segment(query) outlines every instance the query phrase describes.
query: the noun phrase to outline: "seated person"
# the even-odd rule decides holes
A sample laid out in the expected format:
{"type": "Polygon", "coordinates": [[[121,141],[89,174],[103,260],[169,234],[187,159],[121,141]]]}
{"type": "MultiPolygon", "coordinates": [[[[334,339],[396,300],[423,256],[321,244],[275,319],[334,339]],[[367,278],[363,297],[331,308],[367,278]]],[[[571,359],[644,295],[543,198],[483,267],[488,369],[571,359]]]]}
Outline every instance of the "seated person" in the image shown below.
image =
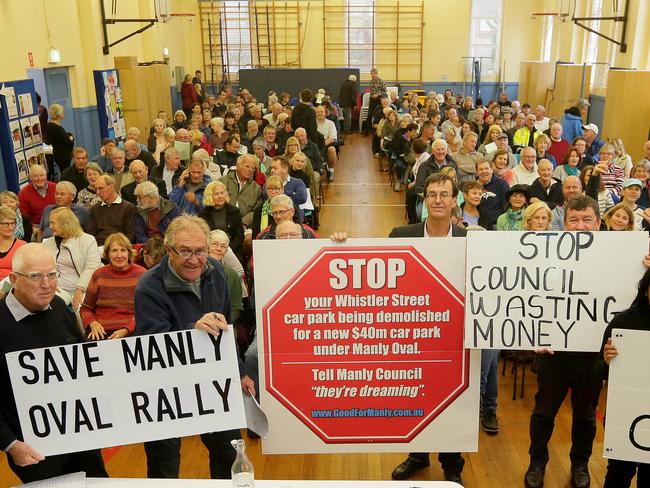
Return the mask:
{"type": "Polygon", "coordinates": [[[32,225],[31,221],[27,215],[22,214],[19,208],[19,201],[18,197],[14,192],[8,191],[0,192],[0,207],[5,206],[15,211],[16,215],[16,226],[14,230],[14,236],[27,242],[31,242],[32,232],[32,225]]]}
{"type": "Polygon", "coordinates": [[[476,181],[466,181],[462,186],[463,200],[464,200],[460,207],[462,211],[462,219],[463,223],[466,227],[473,226],[479,226],[480,215],[479,206],[484,189],[480,182],[476,181]]]}
{"type": "Polygon", "coordinates": [[[181,174],[177,184],[169,195],[170,200],[174,202],[182,213],[187,213],[195,215],[201,210],[203,206],[202,202],[205,189],[210,180],[208,176],[204,175],[204,163],[199,159],[193,157],[188,165],[187,169],[181,174]]]}
{"type": "Polygon", "coordinates": [[[252,178],[257,168],[255,156],[246,154],[239,157],[234,171],[229,171],[221,180],[224,184],[228,192],[230,203],[238,208],[242,216],[242,221],[244,225],[249,226],[252,224],[254,210],[261,196],[261,191],[260,187],[252,178]]]}
{"type": "Polygon", "coordinates": [[[38,230],[36,240],[39,241],[52,235],[50,227],[50,218],[51,212],[55,209],[64,207],[70,209],[77,218],[82,228],[85,229],[89,218],[89,210],[73,203],[77,193],[76,187],[70,181],[62,181],[57,184],[55,195],[55,205],[50,205],[45,208],[42,217],[38,230]]]}
{"type": "Polygon", "coordinates": [[[166,194],[169,195],[178,182],[180,176],[186,168],[181,163],[180,154],[178,150],[170,146],[164,153],[164,164],[157,165],[151,173],[152,180],[159,179],[164,181],[166,189],[166,194]]]}
{"type": "Polygon", "coordinates": [[[509,158],[510,154],[504,149],[498,149],[491,153],[491,161],[494,175],[501,179],[505,181],[509,186],[513,184],[513,172],[509,165],[509,158]]]}
{"type": "Polygon", "coordinates": [[[285,193],[281,179],[277,176],[269,176],[262,192],[262,198],[255,208],[252,227],[252,235],[256,236],[264,229],[265,229],[274,222],[270,204],[270,200],[277,195],[285,193]]]}
{"type": "Polygon", "coordinates": [[[122,187],[133,181],[133,176],[128,171],[126,164],[125,153],[123,149],[115,148],[111,154],[111,158],[112,168],[106,173],[111,175],[115,181],[115,187],[118,194],[120,193],[122,187]]]}
{"type": "Polygon", "coordinates": [[[223,264],[227,287],[229,292],[232,314],[231,321],[235,322],[244,310],[243,301],[243,286],[239,275],[236,270],[227,265],[224,260],[229,248],[230,240],[226,232],[220,229],[211,230],[210,255],[223,264]]]}
{"type": "Polygon", "coordinates": [[[519,164],[513,168],[513,176],[512,185],[530,185],[538,178],[536,152],[534,148],[526,146],[527,147],[522,148],[520,154],[521,160],[519,164]]]}
{"type": "Polygon", "coordinates": [[[522,230],[523,226],[523,214],[526,207],[530,200],[530,186],[517,184],[511,187],[506,194],[506,200],[508,203],[507,211],[497,219],[496,230],[503,231],[515,231],[522,230]]]}
{"type": "Polygon", "coordinates": [[[563,160],[563,164],[558,165],[553,172],[553,177],[562,182],[569,176],[580,176],[581,172],[579,168],[580,158],[580,154],[576,148],[570,148],[565,155],[563,160]]]}
{"type": "Polygon", "coordinates": [[[95,185],[99,177],[104,174],[104,170],[97,163],[91,162],[86,166],[85,173],[85,177],[88,183],[86,187],[77,192],[76,201],[77,205],[89,209],[96,204],[101,203],[101,198],[97,195],[95,185]]]}
{"type": "Polygon", "coordinates": [[[134,219],[136,212],[135,206],[121,198],[116,191],[115,186],[115,182],[111,175],[105,174],[97,178],[96,187],[97,195],[101,198],[102,202],[93,206],[90,210],[90,214],[87,228],[87,232],[95,237],[99,246],[104,245],[104,241],[109,235],[120,232],[126,235],[127,239],[132,242],[134,238],[134,219]]]}
{"type": "Polygon", "coordinates": [[[164,239],[160,237],[152,237],[145,242],[142,251],[142,258],[146,269],[151,269],[162,261],[162,259],[166,254],[166,250],[164,244],[164,239]]]}
{"type": "Polygon", "coordinates": [[[619,203],[605,212],[603,219],[607,230],[612,231],[631,231],[635,230],[635,216],[631,209],[624,203],[619,203]]]}
{"type": "Polygon", "coordinates": [[[337,148],[339,144],[336,126],[332,121],[326,118],[326,108],[321,105],[315,108],[317,127],[318,132],[323,136],[325,144],[324,150],[322,152],[327,162],[329,170],[329,179],[332,180],[334,175],[335,166],[338,160],[337,148]]]}
{"type": "Polygon", "coordinates": [[[103,259],[110,263],[96,270],[91,277],[80,312],[82,323],[86,329],[88,336],[91,340],[118,339],[133,333],[135,324],[134,307],[134,301],[135,289],[139,279],[146,271],[143,267],[134,264],[134,253],[129,239],[122,233],[108,235],[105,242],[103,254],[103,259]]]}
{"type": "MultiPolygon", "coordinates": [[[[291,198],[285,194],[281,194],[274,197],[270,202],[272,216],[274,221],[255,238],[260,239],[276,239],[276,229],[279,224],[289,221],[294,221],[295,211],[294,204],[291,198]]],[[[318,234],[308,226],[304,224],[299,224],[301,227],[302,238],[319,238],[318,234]]]]}
{"type": "Polygon", "coordinates": [[[40,223],[43,211],[49,205],[55,204],[55,193],[56,183],[46,180],[46,170],[42,165],[34,164],[29,170],[29,183],[21,188],[18,196],[19,200],[19,206],[21,213],[28,216],[31,221],[34,228],[38,227],[40,223]]]}
{"type": "Polygon", "coordinates": [[[122,198],[135,205],[137,204],[135,193],[136,186],[145,181],[150,181],[157,186],[159,195],[164,198],[167,198],[166,184],[162,179],[153,177],[149,178],[148,173],[149,169],[141,160],[133,160],[129,166],[129,171],[133,178],[133,181],[122,187],[121,192],[122,198]]]}
{"type": "Polygon", "coordinates": [[[284,193],[289,196],[298,208],[298,212],[296,216],[299,223],[302,223],[305,214],[299,206],[306,202],[308,197],[307,190],[304,183],[300,179],[292,178],[289,174],[289,162],[283,157],[276,157],[272,159],[271,166],[271,175],[276,175],[282,180],[284,188],[284,193]]]}
{"type": "Polygon", "coordinates": [[[493,173],[492,166],[488,161],[484,160],[476,163],[476,173],[478,177],[478,181],[482,184],[485,191],[482,196],[479,206],[479,210],[480,216],[479,225],[487,230],[493,230],[498,218],[504,211],[506,207],[506,193],[509,189],[509,185],[503,180],[499,178],[493,173]]]}
{"type": "Polygon", "coordinates": [[[204,192],[203,205],[203,209],[199,211],[198,216],[207,222],[211,231],[218,230],[224,231],[228,238],[230,245],[237,256],[241,256],[244,237],[244,230],[241,215],[239,209],[229,203],[229,197],[225,185],[220,181],[216,181],[208,184],[204,192]]]}
{"type": "Polygon", "coordinates": [[[173,201],[160,197],[158,188],[152,181],[144,181],[135,188],[134,192],[138,205],[134,220],[135,243],[144,243],[153,237],[160,237],[164,236],[166,229],[173,219],[180,215],[180,210],[173,201]]]}
{"type": "Polygon", "coordinates": [[[26,244],[26,242],[15,237],[14,233],[17,218],[15,210],[3,205],[0,209],[0,281],[8,277],[12,270],[12,262],[13,256],[17,249],[26,244]]]}
{"type": "Polygon", "coordinates": [[[545,202],[541,201],[533,203],[526,207],[523,217],[523,230],[538,231],[543,231],[550,230],[552,214],[551,210],[545,202]]]}
{"type": "Polygon", "coordinates": [[[538,164],[538,173],[539,177],[533,182],[530,188],[530,199],[532,203],[539,201],[546,202],[551,210],[556,206],[563,204],[562,182],[558,179],[552,177],[553,167],[552,162],[546,159],[541,159],[538,164]]]}
{"type": "Polygon", "coordinates": [[[92,275],[101,265],[100,255],[94,237],[84,232],[76,216],[69,207],[60,207],[53,210],[49,218],[51,236],[44,239],[43,243],[55,260],[59,277],[57,283],[57,294],[76,311],[80,307],[92,275]]]}
{"type": "Polygon", "coordinates": [[[138,160],[142,161],[147,167],[150,173],[157,164],[155,157],[134,140],[127,140],[124,144],[124,151],[127,169],[133,161],[138,160]]]}
{"type": "Polygon", "coordinates": [[[239,156],[240,141],[237,135],[232,133],[225,139],[223,150],[215,152],[215,161],[221,168],[222,174],[226,174],[230,169],[236,166],[239,156]]]}
{"type": "Polygon", "coordinates": [[[552,154],[548,152],[548,148],[550,145],[550,138],[544,134],[540,134],[535,140],[534,147],[536,151],[537,155],[537,163],[543,159],[549,160],[554,168],[557,166],[557,162],[555,158],[552,154]]]}
{"type": "Polygon", "coordinates": [[[642,183],[641,195],[637,203],[643,209],[650,207],[650,199],[649,195],[650,183],[650,163],[644,160],[642,160],[634,164],[630,172],[630,177],[639,179],[642,183]]]}

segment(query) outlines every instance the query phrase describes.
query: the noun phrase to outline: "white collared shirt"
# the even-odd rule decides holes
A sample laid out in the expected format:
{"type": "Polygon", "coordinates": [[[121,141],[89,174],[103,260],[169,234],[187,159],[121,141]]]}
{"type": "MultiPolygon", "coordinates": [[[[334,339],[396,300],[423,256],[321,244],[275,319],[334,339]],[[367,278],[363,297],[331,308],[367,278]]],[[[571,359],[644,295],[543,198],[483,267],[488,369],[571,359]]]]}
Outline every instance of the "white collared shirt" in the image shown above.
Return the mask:
{"type": "MultiPolygon", "coordinates": [[[[6,303],[7,307],[17,323],[25,318],[34,314],[24,307],[15,296],[13,290],[6,296],[6,303]]],[[[49,304],[42,310],[47,310],[51,308],[49,304]]]]}
{"type": "MultiPolygon", "coordinates": [[[[452,237],[452,227],[451,220],[449,224],[449,229],[447,235],[444,237],[452,237]]],[[[424,237],[433,237],[428,234],[428,233],[426,221],[425,220],[424,231],[424,237]]]]}
{"type": "Polygon", "coordinates": [[[118,194],[117,193],[117,198],[110,204],[108,204],[102,200],[101,205],[104,206],[118,205],[122,203],[122,199],[120,195],[118,194]]]}

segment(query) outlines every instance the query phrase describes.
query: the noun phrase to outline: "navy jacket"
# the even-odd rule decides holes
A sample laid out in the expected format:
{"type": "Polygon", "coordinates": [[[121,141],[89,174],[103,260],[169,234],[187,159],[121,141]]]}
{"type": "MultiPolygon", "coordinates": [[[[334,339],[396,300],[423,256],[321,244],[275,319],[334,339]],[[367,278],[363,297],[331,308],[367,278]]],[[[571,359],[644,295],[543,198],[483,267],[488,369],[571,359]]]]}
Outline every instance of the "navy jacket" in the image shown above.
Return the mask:
{"type": "Polygon", "coordinates": [[[482,196],[478,209],[480,214],[479,221],[480,226],[488,230],[493,230],[498,218],[507,208],[505,195],[510,188],[506,181],[494,175],[488,183],[483,185],[485,192],[482,196]]]}

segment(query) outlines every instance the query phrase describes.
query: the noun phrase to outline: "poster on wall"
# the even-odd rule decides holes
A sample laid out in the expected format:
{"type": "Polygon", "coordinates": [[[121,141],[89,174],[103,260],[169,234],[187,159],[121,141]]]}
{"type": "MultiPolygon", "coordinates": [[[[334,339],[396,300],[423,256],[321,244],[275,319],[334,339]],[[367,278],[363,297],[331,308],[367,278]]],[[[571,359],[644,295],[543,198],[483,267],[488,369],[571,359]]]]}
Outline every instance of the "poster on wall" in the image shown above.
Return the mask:
{"type": "Polygon", "coordinates": [[[23,139],[24,143],[24,147],[28,147],[34,144],[32,133],[32,125],[29,118],[27,117],[20,119],[20,124],[22,131],[23,139]]]}
{"type": "Polygon", "coordinates": [[[7,107],[8,115],[9,119],[16,118],[18,116],[17,105],[14,87],[10,86],[3,85],[0,89],[0,93],[5,97],[5,103],[7,107]]]}
{"type": "Polygon", "coordinates": [[[18,98],[19,102],[20,110],[20,115],[25,116],[34,114],[34,110],[33,105],[31,93],[25,93],[19,94],[18,98]]]}
{"type": "Polygon", "coordinates": [[[98,112],[100,120],[100,130],[103,137],[109,137],[115,139],[124,139],[126,135],[122,93],[119,84],[119,78],[117,70],[106,70],[102,71],[94,71],[95,88],[98,106],[98,112]]]}
{"type": "Polygon", "coordinates": [[[26,182],[27,182],[28,178],[28,167],[26,157],[23,151],[19,151],[14,154],[18,171],[18,176],[19,184],[21,185],[26,182]]]}
{"type": "Polygon", "coordinates": [[[9,121],[9,126],[11,134],[11,138],[14,152],[22,148],[22,132],[19,120],[9,121]]]}
{"type": "Polygon", "coordinates": [[[478,436],[478,379],[481,352],[463,348],[465,239],[351,239],[343,245],[333,245],[330,240],[260,241],[254,242],[261,404],[269,419],[270,431],[263,443],[263,453],[389,452],[424,451],[476,451],[478,436]]]}
{"type": "Polygon", "coordinates": [[[40,144],[42,141],[41,129],[40,125],[40,121],[38,116],[33,116],[28,120],[30,120],[32,136],[33,144],[40,144]]]}

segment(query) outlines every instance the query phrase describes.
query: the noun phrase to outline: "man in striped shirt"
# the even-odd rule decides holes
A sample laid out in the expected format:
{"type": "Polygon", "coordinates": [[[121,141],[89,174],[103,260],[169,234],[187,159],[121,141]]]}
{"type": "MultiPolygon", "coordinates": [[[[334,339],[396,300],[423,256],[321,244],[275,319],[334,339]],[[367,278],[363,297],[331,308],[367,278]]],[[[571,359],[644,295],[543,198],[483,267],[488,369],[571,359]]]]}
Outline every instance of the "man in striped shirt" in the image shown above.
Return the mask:
{"type": "Polygon", "coordinates": [[[599,152],[600,158],[599,162],[594,169],[592,175],[601,175],[601,179],[604,184],[606,189],[611,193],[615,201],[619,201],[625,177],[624,170],[613,162],[614,152],[613,146],[609,144],[604,144],[599,152]]]}

